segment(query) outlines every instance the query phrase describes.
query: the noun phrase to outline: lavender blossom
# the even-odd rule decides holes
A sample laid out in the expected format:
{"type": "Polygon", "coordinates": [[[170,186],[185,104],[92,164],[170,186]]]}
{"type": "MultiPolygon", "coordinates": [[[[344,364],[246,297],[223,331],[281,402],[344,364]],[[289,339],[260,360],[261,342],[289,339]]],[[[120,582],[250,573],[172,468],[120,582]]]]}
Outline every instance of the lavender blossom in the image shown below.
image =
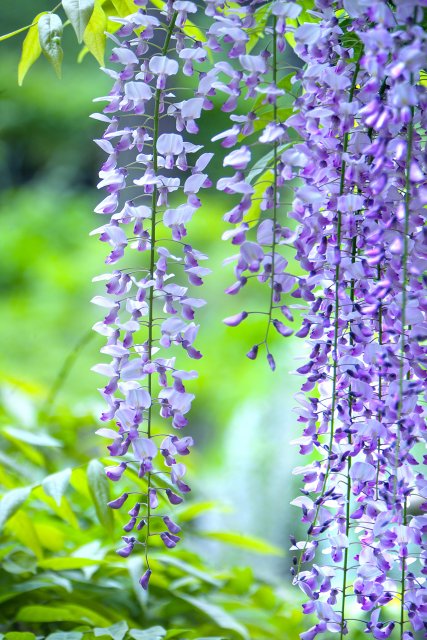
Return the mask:
{"type": "MultiPolygon", "coordinates": [[[[149,562],[150,536],[157,533],[169,549],[177,544],[179,527],[166,515],[162,516],[168,532],[157,529],[162,521],[151,512],[162,509],[165,502],[178,505],[190,488],[183,478],[187,470],[180,457],[188,454],[193,441],[187,436],[180,438],[172,433],[159,442],[157,422],[170,423],[173,429],[184,428],[194,395],[186,391],[187,382],[198,376],[194,370],[187,372],[166,350],[173,346],[181,347],[184,354],[196,359],[202,356],[194,345],[199,330],[194,321],[195,311],[205,303],[201,298],[192,298],[184,281],[173,282],[171,271],[180,265],[190,284],[198,286],[209,271],[199,263],[207,257],[180,240],[187,235],[187,225],[200,205],[199,191],[210,184],[205,170],[213,154],[198,154],[202,147],[187,140],[183,133],[193,134],[198,132],[196,123],[205,105],[200,92],[187,100],[169,93],[168,86],[180,70],[189,73],[205,56],[203,49],[193,47],[192,38],[186,35],[187,16],[198,11],[193,2],[177,1],[164,7],[158,16],[148,15],[144,4],[127,18],[112,18],[121,26],[112,39],[115,45],[110,60],[119,70],[104,70],[115,81],[109,95],[101,99],[107,103],[103,113],[93,116],[107,125],[104,136],[95,142],[108,156],[101,169],[99,187],[108,193],[94,211],[107,217],[108,222],[94,232],[111,250],[105,263],[117,265],[133,250],[139,254],[138,267],[115,266],[113,271],[95,279],[104,281],[106,294],[94,296],[93,302],[105,310],[107,316],[93,328],[108,341],[101,350],[111,361],[96,365],[93,370],[109,379],[101,394],[108,405],[101,420],[116,422],[117,430],[101,429],[99,434],[113,440],[108,448],[115,463],[106,468],[107,476],[118,483],[130,468],[145,480],[146,488],[129,511],[130,520],[122,528],[128,533],[135,531],[135,537],[124,536],[125,545],[116,552],[126,558],[137,545],[144,546],[146,569],[139,584],[147,590],[151,572],[149,562]],[[169,196],[183,187],[181,202],[171,204],[169,196]],[[177,55],[170,57],[170,45],[176,43],[177,55]],[[167,473],[178,493],[168,487],[167,473]],[[157,36],[161,30],[160,56],[157,36]],[[136,536],[143,528],[145,533],[142,539],[136,536]],[[152,41],[156,30],[156,44],[152,41]]],[[[109,503],[112,509],[120,509],[129,497],[127,492],[109,503]]],[[[162,434],[169,427],[161,426],[162,434]]]]}

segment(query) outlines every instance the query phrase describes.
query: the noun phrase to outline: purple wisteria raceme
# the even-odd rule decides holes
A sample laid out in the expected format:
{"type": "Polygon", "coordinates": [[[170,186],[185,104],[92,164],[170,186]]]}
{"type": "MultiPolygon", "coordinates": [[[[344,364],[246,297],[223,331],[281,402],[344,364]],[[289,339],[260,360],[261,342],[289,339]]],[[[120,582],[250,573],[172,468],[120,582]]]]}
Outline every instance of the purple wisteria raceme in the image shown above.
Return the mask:
{"type": "Polygon", "coordinates": [[[108,102],[103,112],[92,116],[106,124],[106,131],[96,143],[108,155],[101,169],[99,186],[108,193],[94,211],[106,217],[106,222],[93,232],[112,249],[105,262],[115,270],[94,279],[105,283],[106,294],[93,297],[93,302],[105,310],[106,317],[93,328],[108,340],[101,352],[111,360],[92,368],[109,380],[100,391],[108,406],[101,420],[115,423],[118,429],[100,428],[98,434],[112,440],[108,447],[113,463],[105,468],[108,478],[124,486],[124,492],[108,504],[113,509],[127,508],[130,520],[124,525],[123,545],[117,553],[126,558],[138,544],[145,547],[146,570],[139,583],[146,590],[150,579],[149,550],[152,536],[158,536],[168,549],[176,546],[180,529],[163,510],[166,504],[179,504],[190,490],[182,457],[189,454],[193,439],[178,432],[185,426],[194,395],[187,391],[187,384],[197,377],[197,371],[181,367],[180,351],[195,361],[202,356],[195,346],[199,326],[194,321],[194,312],[205,304],[204,300],[190,295],[186,281],[198,287],[209,270],[202,264],[206,257],[186,241],[187,225],[201,204],[198,193],[210,184],[205,170],[213,154],[199,154],[202,147],[188,138],[198,130],[196,123],[207,101],[202,89],[197,88],[197,97],[186,98],[182,90],[168,87],[176,84],[187,45],[193,53],[193,63],[204,59],[204,49],[186,31],[187,15],[196,13],[197,7],[193,2],[168,2],[163,11],[149,10],[143,0],[137,0],[134,13],[125,18],[111,18],[121,25],[114,36],[111,60],[116,68],[103,70],[115,81],[110,94],[98,100],[108,102]],[[126,490],[127,473],[135,474],[146,483],[142,493],[126,490]],[[129,266],[118,266],[125,254],[129,266]],[[172,271],[183,275],[176,279],[172,271]]]}
{"type": "Polygon", "coordinates": [[[294,580],[308,598],[303,611],[316,617],[317,623],[300,637],[307,640],[322,636],[350,636],[354,624],[376,639],[427,637],[426,536],[427,493],[422,464],[426,435],[425,413],[420,401],[426,378],[426,210],[425,109],[427,94],[421,79],[427,51],[426,33],[422,27],[425,2],[373,3],[345,0],[343,4],[319,1],[315,3],[319,22],[302,24],[295,30],[296,52],[306,64],[297,75],[302,84],[302,94],[295,104],[295,113],[283,124],[296,130],[301,140],[282,154],[282,159],[301,180],[289,215],[300,223],[295,243],[297,260],[305,271],[292,295],[309,304],[297,336],[305,338],[309,352],[296,373],[305,377],[298,412],[305,431],[297,441],[302,455],[310,455],[312,461],[294,471],[303,478],[304,488],[294,504],[301,508],[308,537],[292,543],[295,551],[294,580]],[[350,15],[352,36],[348,38],[348,22],[340,22],[332,9],[343,8],[350,15]]]}
{"type": "Polygon", "coordinates": [[[293,321],[293,315],[282,298],[294,288],[297,276],[287,271],[288,262],[283,253],[284,248],[292,243],[294,234],[283,222],[281,203],[281,191],[287,180],[292,176],[282,163],[281,154],[289,145],[290,139],[283,120],[290,115],[289,94],[284,89],[286,76],[292,68],[286,65],[281,54],[284,47],[285,22],[287,17],[296,18],[302,10],[297,3],[275,0],[266,7],[251,3],[244,5],[238,10],[224,10],[220,2],[214,20],[209,30],[206,48],[226,50],[229,61],[219,61],[212,72],[218,76],[212,86],[218,94],[225,96],[221,109],[230,114],[231,128],[214,136],[213,141],[219,141],[224,148],[231,149],[224,159],[224,167],[233,169],[235,174],[218,180],[217,188],[238,201],[224,216],[225,221],[234,226],[223,234],[223,240],[229,240],[239,251],[225,262],[234,264],[235,282],[225,290],[227,294],[236,295],[252,281],[268,285],[265,309],[251,310],[250,314],[266,316],[265,335],[247,354],[250,359],[255,359],[262,345],[265,349],[270,367],[275,369],[275,360],[269,349],[270,328],[283,336],[290,336],[294,331],[285,323],[293,321]],[[260,19],[266,35],[265,44],[259,52],[253,54],[253,40],[250,35],[254,28],[260,28],[260,19]],[[238,116],[240,98],[243,108],[244,114],[238,116]]]}

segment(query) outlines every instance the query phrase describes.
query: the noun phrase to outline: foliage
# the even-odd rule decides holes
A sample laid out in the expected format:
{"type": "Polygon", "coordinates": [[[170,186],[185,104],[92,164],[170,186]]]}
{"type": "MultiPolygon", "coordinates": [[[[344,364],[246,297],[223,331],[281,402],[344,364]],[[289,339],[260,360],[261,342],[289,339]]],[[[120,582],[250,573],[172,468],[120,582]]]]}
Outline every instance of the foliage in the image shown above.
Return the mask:
{"type": "MultiPolygon", "coordinates": [[[[106,516],[113,517],[93,487],[97,482],[97,459],[87,462],[96,452],[89,434],[94,427],[91,415],[76,416],[65,407],[48,419],[37,412],[33,397],[16,388],[4,387],[3,392],[4,401],[0,415],[0,480],[3,496],[0,502],[2,532],[0,550],[0,628],[6,640],[32,640],[36,637],[52,640],[78,640],[85,638],[111,637],[115,640],[154,640],[158,638],[214,638],[241,639],[294,638],[300,625],[300,616],[290,604],[290,596],[273,584],[257,579],[250,568],[215,569],[201,556],[184,548],[171,554],[157,550],[153,557],[154,572],[149,596],[142,594],[138,583],[142,562],[140,553],[125,561],[113,552],[117,531],[110,530],[101,522],[106,516]]],[[[202,551],[208,543],[198,530],[197,521],[216,504],[192,502],[181,509],[178,518],[185,522],[190,535],[202,551]]],[[[259,553],[277,553],[276,549],[260,540],[225,532],[207,532],[209,537],[259,553]]],[[[130,489],[139,486],[136,476],[129,485],[130,489]]]]}

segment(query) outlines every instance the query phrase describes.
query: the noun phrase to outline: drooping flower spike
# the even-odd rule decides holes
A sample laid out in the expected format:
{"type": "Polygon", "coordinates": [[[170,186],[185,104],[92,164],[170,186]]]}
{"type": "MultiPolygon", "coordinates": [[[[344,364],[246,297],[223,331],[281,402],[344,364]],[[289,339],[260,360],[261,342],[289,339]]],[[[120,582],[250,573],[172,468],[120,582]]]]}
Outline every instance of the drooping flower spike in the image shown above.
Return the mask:
{"type": "Polygon", "coordinates": [[[113,440],[108,448],[113,460],[105,472],[112,481],[118,482],[130,472],[145,480],[145,492],[138,494],[126,492],[108,504],[113,509],[127,508],[130,519],[124,526],[124,545],[117,552],[126,558],[137,545],[145,545],[146,569],[139,583],[146,590],[151,575],[149,553],[151,537],[157,534],[168,549],[176,546],[180,529],[164,511],[165,506],[179,504],[190,489],[185,480],[186,468],[181,459],[190,452],[193,439],[178,432],[187,425],[187,415],[194,397],[186,388],[198,372],[181,368],[179,350],[195,361],[202,356],[194,345],[199,330],[194,321],[195,312],[205,301],[190,294],[185,279],[193,286],[200,286],[209,270],[202,264],[206,257],[186,242],[187,225],[200,205],[199,191],[210,184],[205,170],[213,154],[200,154],[201,146],[191,141],[191,135],[198,131],[196,123],[204,107],[204,99],[168,89],[183,68],[185,45],[202,55],[193,57],[194,64],[204,56],[203,49],[186,31],[187,16],[195,13],[197,8],[193,2],[168,2],[163,11],[147,13],[145,2],[137,0],[134,14],[124,18],[112,18],[121,24],[113,39],[111,61],[115,69],[104,69],[114,82],[111,92],[99,100],[108,102],[103,112],[92,116],[108,125],[101,139],[95,141],[108,156],[101,169],[99,186],[108,194],[94,210],[108,220],[93,232],[112,249],[105,262],[115,269],[95,279],[105,282],[106,295],[95,295],[93,302],[106,310],[106,317],[93,328],[108,339],[101,351],[111,361],[94,366],[94,371],[107,377],[108,382],[101,392],[108,406],[101,420],[116,422],[118,430],[100,429],[98,433],[113,440]],[[157,436],[158,415],[163,420],[162,434],[172,426],[170,435],[157,436]],[[116,266],[125,256],[128,266],[116,266]],[[183,276],[174,279],[172,269],[183,276]]]}
{"type": "Polygon", "coordinates": [[[292,313],[281,298],[294,288],[296,276],[286,271],[288,264],[283,249],[293,241],[294,234],[284,223],[281,199],[284,184],[292,176],[282,163],[281,154],[289,145],[290,137],[283,124],[284,114],[289,115],[290,95],[284,89],[290,69],[283,61],[285,21],[287,17],[297,18],[302,9],[295,3],[277,0],[257,9],[257,3],[244,4],[239,11],[224,12],[221,4],[208,33],[209,37],[205,46],[216,50],[223,47],[231,61],[216,63],[215,70],[220,78],[213,85],[216,91],[225,97],[221,109],[230,114],[230,129],[215,135],[213,141],[219,141],[224,148],[231,149],[224,160],[224,167],[232,169],[235,173],[218,181],[217,189],[240,200],[223,216],[234,227],[224,233],[223,240],[230,240],[239,253],[226,261],[236,263],[234,270],[236,280],[225,291],[230,295],[236,295],[253,280],[269,286],[265,309],[251,310],[251,314],[266,316],[265,333],[247,354],[250,359],[255,359],[261,346],[265,347],[270,368],[275,369],[275,362],[269,348],[270,328],[283,336],[290,336],[294,332],[287,323],[294,321],[292,313]],[[259,27],[261,18],[266,36],[261,49],[254,54],[250,32],[259,27]],[[237,114],[240,99],[244,100],[244,115],[237,114]]]}
{"type": "MultiPolygon", "coordinates": [[[[224,95],[223,111],[232,113],[230,128],[214,136],[229,152],[223,165],[235,170],[234,176],[220,179],[217,188],[241,200],[225,217],[235,227],[224,236],[239,247],[235,283],[226,291],[233,296],[253,278],[268,282],[277,306],[290,321],[292,312],[279,298],[286,292],[301,302],[302,323],[296,335],[304,339],[310,351],[296,373],[306,378],[300,395],[299,417],[305,429],[298,442],[302,456],[318,452],[318,460],[295,470],[304,480],[303,495],[293,502],[302,509],[308,537],[292,545],[297,554],[294,571],[295,582],[309,598],[303,612],[314,615],[318,623],[300,637],[307,640],[327,634],[347,635],[353,623],[375,638],[389,638],[395,628],[400,640],[408,640],[427,630],[426,549],[426,484],[422,467],[422,444],[426,438],[425,415],[419,400],[426,381],[425,306],[427,174],[425,165],[426,89],[420,81],[426,60],[425,1],[376,2],[318,0],[315,4],[316,21],[293,23],[302,13],[298,2],[271,2],[261,8],[268,18],[265,32],[273,37],[261,53],[252,56],[250,33],[256,23],[256,2],[228,12],[225,3],[209,3],[208,10],[214,19],[206,46],[215,51],[227,46],[228,61],[216,64],[221,79],[212,86],[224,95]],[[305,66],[293,76],[292,85],[302,84],[291,116],[282,113],[284,79],[277,80],[277,56],[289,31],[296,42],[295,51],[305,66]],[[270,113],[264,125],[256,111],[236,116],[241,95],[249,98],[257,90],[270,113]],[[286,271],[287,265],[277,249],[290,238],[300,267],[298,277],[286,271]],[[280,198],[280,187],[294,178],[298,180],[291,209],[280,198]],[[256,238],[247,213],[260,196],[264,212],[256,224],[256,238]],[[253,143],[270,145],[270,153],[257,165],[253,163],[253,143]],[[254,185],[262,171],[266,172],[268,187],[257,193],[254,185]],[[399,602],[399,616],[394,620],[389,614],[391,601],[399,602]],[[299,224],[294,233],[285,227],[286,216],[299,224]],[[280,286],[275,285],[280,264],[280,286]]],[[[266,320],[285,336],[292,331],[272,314],[272,304],[266,320]]],[[[265,344],[271,369],[276,365],[267,343],[267,338],[249,351],[248,358],[256,358],[261,344],[265,344]]],[[[252,311],[244,310],[224,320],[227,325],[238,326],[252,311]]]]}
{"type": "Polygon", "coordinates": [[[284,123],[295,128],[303,141],[284,156],[297,152],[303,186],[297,189],[292,214],[300,224],[296,244],[297,258],[308,274],[300,279],[301,297],[311,303],[297,336],[307,338],[311,353],[296,372],[305,377],[303,392],[318,391],[312,396],[299,398],[303,435],[297,442],[303,455],[318,451],[318,459],[295,470],[304,480],[303,495],[293,503],[301,508],[308,538],[293,543],[296,553],[295,582],[310,599],[303,612],[316,615],[318,622],[301,637],[305,640],[336,633],[342,639],[356,625],[375,638],[389,638],[394,629],[401,640],[427,633],[427,591],[425,585],[426,494],[421,444],[426,438],[425,415],[419,399],[425,385],[425,287],[426,250],[424,192],[427,179],[424,152],[426,89],[419,83],[427,49],[426,34],[418,24],[423,14],[422,3],[412,3],[408,14],[407,3],[397,3],[395,11],[388,3],[343,3],[353,20],[354,48],[345,47],[346,34],[326,3],[317,3],[322,18],[319,24],[303,24],[295,31],[296,53],[306,62],[301,77],[303,91],[295,114],[284,123]],[[398,601],[399,615],[394,619],[391,601],[398,601]]]}

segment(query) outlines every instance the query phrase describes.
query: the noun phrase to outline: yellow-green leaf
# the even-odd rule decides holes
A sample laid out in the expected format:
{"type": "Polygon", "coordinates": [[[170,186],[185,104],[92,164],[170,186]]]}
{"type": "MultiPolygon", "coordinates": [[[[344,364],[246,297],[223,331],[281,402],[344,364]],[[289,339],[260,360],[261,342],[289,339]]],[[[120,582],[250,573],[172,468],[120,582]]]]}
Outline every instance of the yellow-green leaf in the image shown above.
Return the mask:
{"type": "Polygon", "coordinates": [[[20,510],[14,515],[6,525],[6,529],[11,533],[25,546],[33,551],[37,558],[41,559],[43,556],[43,552],[39,535],[34,525],[33,519],[24,511],[20,510]]]}
{"type": "Polygon", "coordinates": [[[34,19],[33,25],[30,28],[23,42],[21,56],[18,67],[18,84],[21,86],[28,71],[41,55],[42,51],[39,39],[38,26],[38,22],[41,16],[45,15],[48,12],[40,12],[34,19]]]}
{"type": "Polygon", "coordinates": [[[86,607],[65,603],[58,603],[58,606],[32,605],[22,607],[19,611],[16,617],[16,621],[21,622],[79,622],[83,622],[88,623],[94,626],[107,626],[111,621],[86,607]]]}
{"type": "Polygon", "coordinates": [[[107,17],[103,9],[99,4],[95,4],[94,10],[90,20],[85,30],[83,40],[90,53],[91,53],[102,67],[104,64],[104,60],[106,41],[105,31],[107,30],[107,17]]]}
{"type": "Polygon", "coordinates": [[[89,558],[71,557],[70,556],[64,557],[53,557],[44,559],[38,562],[38,566],[43,569],[57,571],[72,570],[79,569],[90,566],[95,566],[102,564],[102,560],[98,560],[89,558]]]}
{"type": "Polygon", "coordinates": [[[49,497],[53,498],[58,506],[60,505],[63,496],[68,487],[71,475],[71,468],[66,468],[66,469],[50,475],[43,479],[42,486],[45,492],[49,497]]]}

